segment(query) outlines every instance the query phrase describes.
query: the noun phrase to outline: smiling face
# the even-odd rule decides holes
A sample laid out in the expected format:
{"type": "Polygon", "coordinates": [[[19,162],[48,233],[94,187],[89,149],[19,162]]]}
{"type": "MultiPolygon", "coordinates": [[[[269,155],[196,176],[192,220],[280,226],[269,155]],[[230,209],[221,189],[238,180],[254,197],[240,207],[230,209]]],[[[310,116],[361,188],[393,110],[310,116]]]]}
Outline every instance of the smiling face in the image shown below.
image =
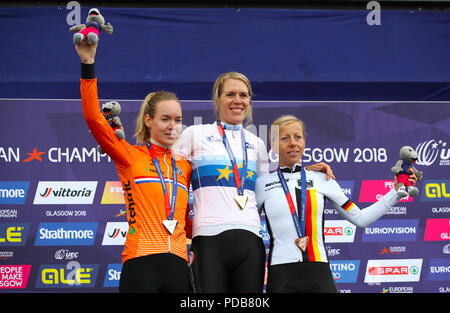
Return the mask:
{"type": "Polygon", "coordinates": [[[236,79],[227,79],[223,84],[221,92],[216,102],[217,110],[218,111],[220,120],[226,123],[231,124],[241,124],[246,117],[250,106],[250,96],[249,91],[246,84],[242,80],[236,79]]]}
{"type": "Polygon", "coordinates": [[[174,100],[165,100],[159,101],[156,105],[156,109],[153,118],[148,114],[145,115],[145,124],[148,128],[150,132],[150,137],[154,140],[163,145],[168,146],[172,145],[178,138],[181,131],[182,121],[182,113],[180,104],[174,100]]]}
{"type": "Polygon", "coordinates": [[[277,142],[272,143],[274,144],[273,150],[274,149],[277,151],[279,156],[279,167],[288,166],[292,167],[295,163],[299,163],[304,151],[305,147],[305,138],[303,126],[299,121],[294,121],[283,125],[279,129],[278,147],[276,147],[277,142]]]}

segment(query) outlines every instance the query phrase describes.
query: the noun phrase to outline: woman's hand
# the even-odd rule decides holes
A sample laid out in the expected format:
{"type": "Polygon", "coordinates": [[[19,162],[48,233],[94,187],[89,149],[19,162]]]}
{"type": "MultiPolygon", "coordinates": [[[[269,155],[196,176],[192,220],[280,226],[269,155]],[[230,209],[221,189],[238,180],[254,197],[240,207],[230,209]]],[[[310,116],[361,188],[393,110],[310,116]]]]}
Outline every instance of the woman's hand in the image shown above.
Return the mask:
{"type": "Polygon", "coordinates": [[[331,178],[335,180],[335,177],[331,168],[329,165],[323,162],[322,162],[306,166],[305,169],[312,171],[318,171],[322,172],[326,174],[326,179],[328,180],[331,178]]]}
{"type": "MultiPolygon", "coordinates": [[[[415,188],[416,184],[416,181],[417,183],[418,179],[415,173],[412,168],[409,168],[409,169],[412,174],[408,176],[410,177],[409,178],[408,180],[413,183],[412,184],[415,188]]],[[[395,190],[398,190],[397,176],[394,176],[395,182],[395,190]]]]}
{"type": "Polygon", "coordinates": [[[95,63],[95,59],[96,51],[98,44],[99,43],[91,44],[88,41],[86,37],[80,44],[75,44],[75,48],[77,52],[80,57],[82,63],[88,64],[92,64],[95,63]]]}

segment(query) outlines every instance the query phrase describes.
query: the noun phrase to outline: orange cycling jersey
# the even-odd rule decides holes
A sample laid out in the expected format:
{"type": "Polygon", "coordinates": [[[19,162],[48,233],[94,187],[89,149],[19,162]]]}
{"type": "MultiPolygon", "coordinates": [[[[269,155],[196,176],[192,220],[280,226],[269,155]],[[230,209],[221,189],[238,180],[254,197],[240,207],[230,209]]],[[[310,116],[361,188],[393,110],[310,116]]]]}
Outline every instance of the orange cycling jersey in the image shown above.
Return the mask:
{"type": "MultiPolygon", "coordinates": [[[[92,79],[81,79],[81,93],[83,112],[84,117],[92,134],[99,145],[111,158],[114,162],[123,187],[127,211],[127,216],[129,227],[126,238],[125,246],[122,255],[122,262],[136,257],[160,253],[173,253],[187,261],[186,231],[191,227],[188,203],[189,197],[188,193],[192,170],[189,162],[175,154],[178,186],[174,218],[178,223],[173,234],[169,235],[162,222],[167,219],[163,191],[159,177],[146,146],[130,145],[125,139],[119,140],[111,127],[100,111],[96,78],[92,79]]],[[[164,176],[168,192],[172,191],[172,150],[154,144],[152,145],[164,176]]]]}

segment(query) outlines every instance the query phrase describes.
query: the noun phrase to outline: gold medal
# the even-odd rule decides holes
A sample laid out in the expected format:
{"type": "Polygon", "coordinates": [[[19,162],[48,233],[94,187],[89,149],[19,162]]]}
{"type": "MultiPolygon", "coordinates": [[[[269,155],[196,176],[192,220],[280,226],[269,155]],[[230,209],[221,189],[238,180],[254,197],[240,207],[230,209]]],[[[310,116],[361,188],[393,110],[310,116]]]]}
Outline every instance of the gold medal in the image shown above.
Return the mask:
{"type": "Polygon", "coordinates": [[[309,237],[307,236],[303,236],[305,237],[298,238],[294,240],[295,244],[304,252],[305,252],[309,241],[309,237]]]}
{"type": "Polygon", "coordinates": [[[241,210],[243,210],[244,209],[246,204],[248,200],[248,196],[244,195],[235,195],[234,198],[235,201],[238,205],[241,210]]]}

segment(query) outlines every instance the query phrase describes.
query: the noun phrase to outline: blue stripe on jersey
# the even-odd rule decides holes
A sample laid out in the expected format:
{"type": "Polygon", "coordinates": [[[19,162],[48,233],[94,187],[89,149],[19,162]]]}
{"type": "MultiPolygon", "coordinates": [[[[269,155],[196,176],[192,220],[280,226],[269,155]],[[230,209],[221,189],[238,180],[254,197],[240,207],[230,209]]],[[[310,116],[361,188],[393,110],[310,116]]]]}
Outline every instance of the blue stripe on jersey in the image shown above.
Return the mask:
{"type": "MultiPolygon", "coordinates": [[[[191,179],[192,187],[194,191],[201,187],[208,187],[212,186],[223,187],[231,187],[236,188],[236,184],[235,183],[234,178],[231,174],[229,180],[223,179],[217,180],[218,176],[201,176],[201,178],[191,179]]],[[[250,190],[251,191],[255,191],[255,181],[247,178],[245,181],[244,189],[250,190]]]]}
{"type": "MultiPolygon", "coordinates": [[[[232,166],[228,156],[216,155],[211,155],[198,159],[191,162],[192,168],[192,175],[191,180],[193,191],[201,187],[213,186],[228,187],[232,187],[236,188],[232,166]]],[[[255,184],[257,176],[256,162],[248,160],[248,162],[244,188],[253,191],[255,190],[255,184]]],[[[241,159],[236,159],[238,165],[242,164],[243,160],[241,159]]],[[[240,174],[242,178],[242,168],[239,168],[240,174]]]]}

